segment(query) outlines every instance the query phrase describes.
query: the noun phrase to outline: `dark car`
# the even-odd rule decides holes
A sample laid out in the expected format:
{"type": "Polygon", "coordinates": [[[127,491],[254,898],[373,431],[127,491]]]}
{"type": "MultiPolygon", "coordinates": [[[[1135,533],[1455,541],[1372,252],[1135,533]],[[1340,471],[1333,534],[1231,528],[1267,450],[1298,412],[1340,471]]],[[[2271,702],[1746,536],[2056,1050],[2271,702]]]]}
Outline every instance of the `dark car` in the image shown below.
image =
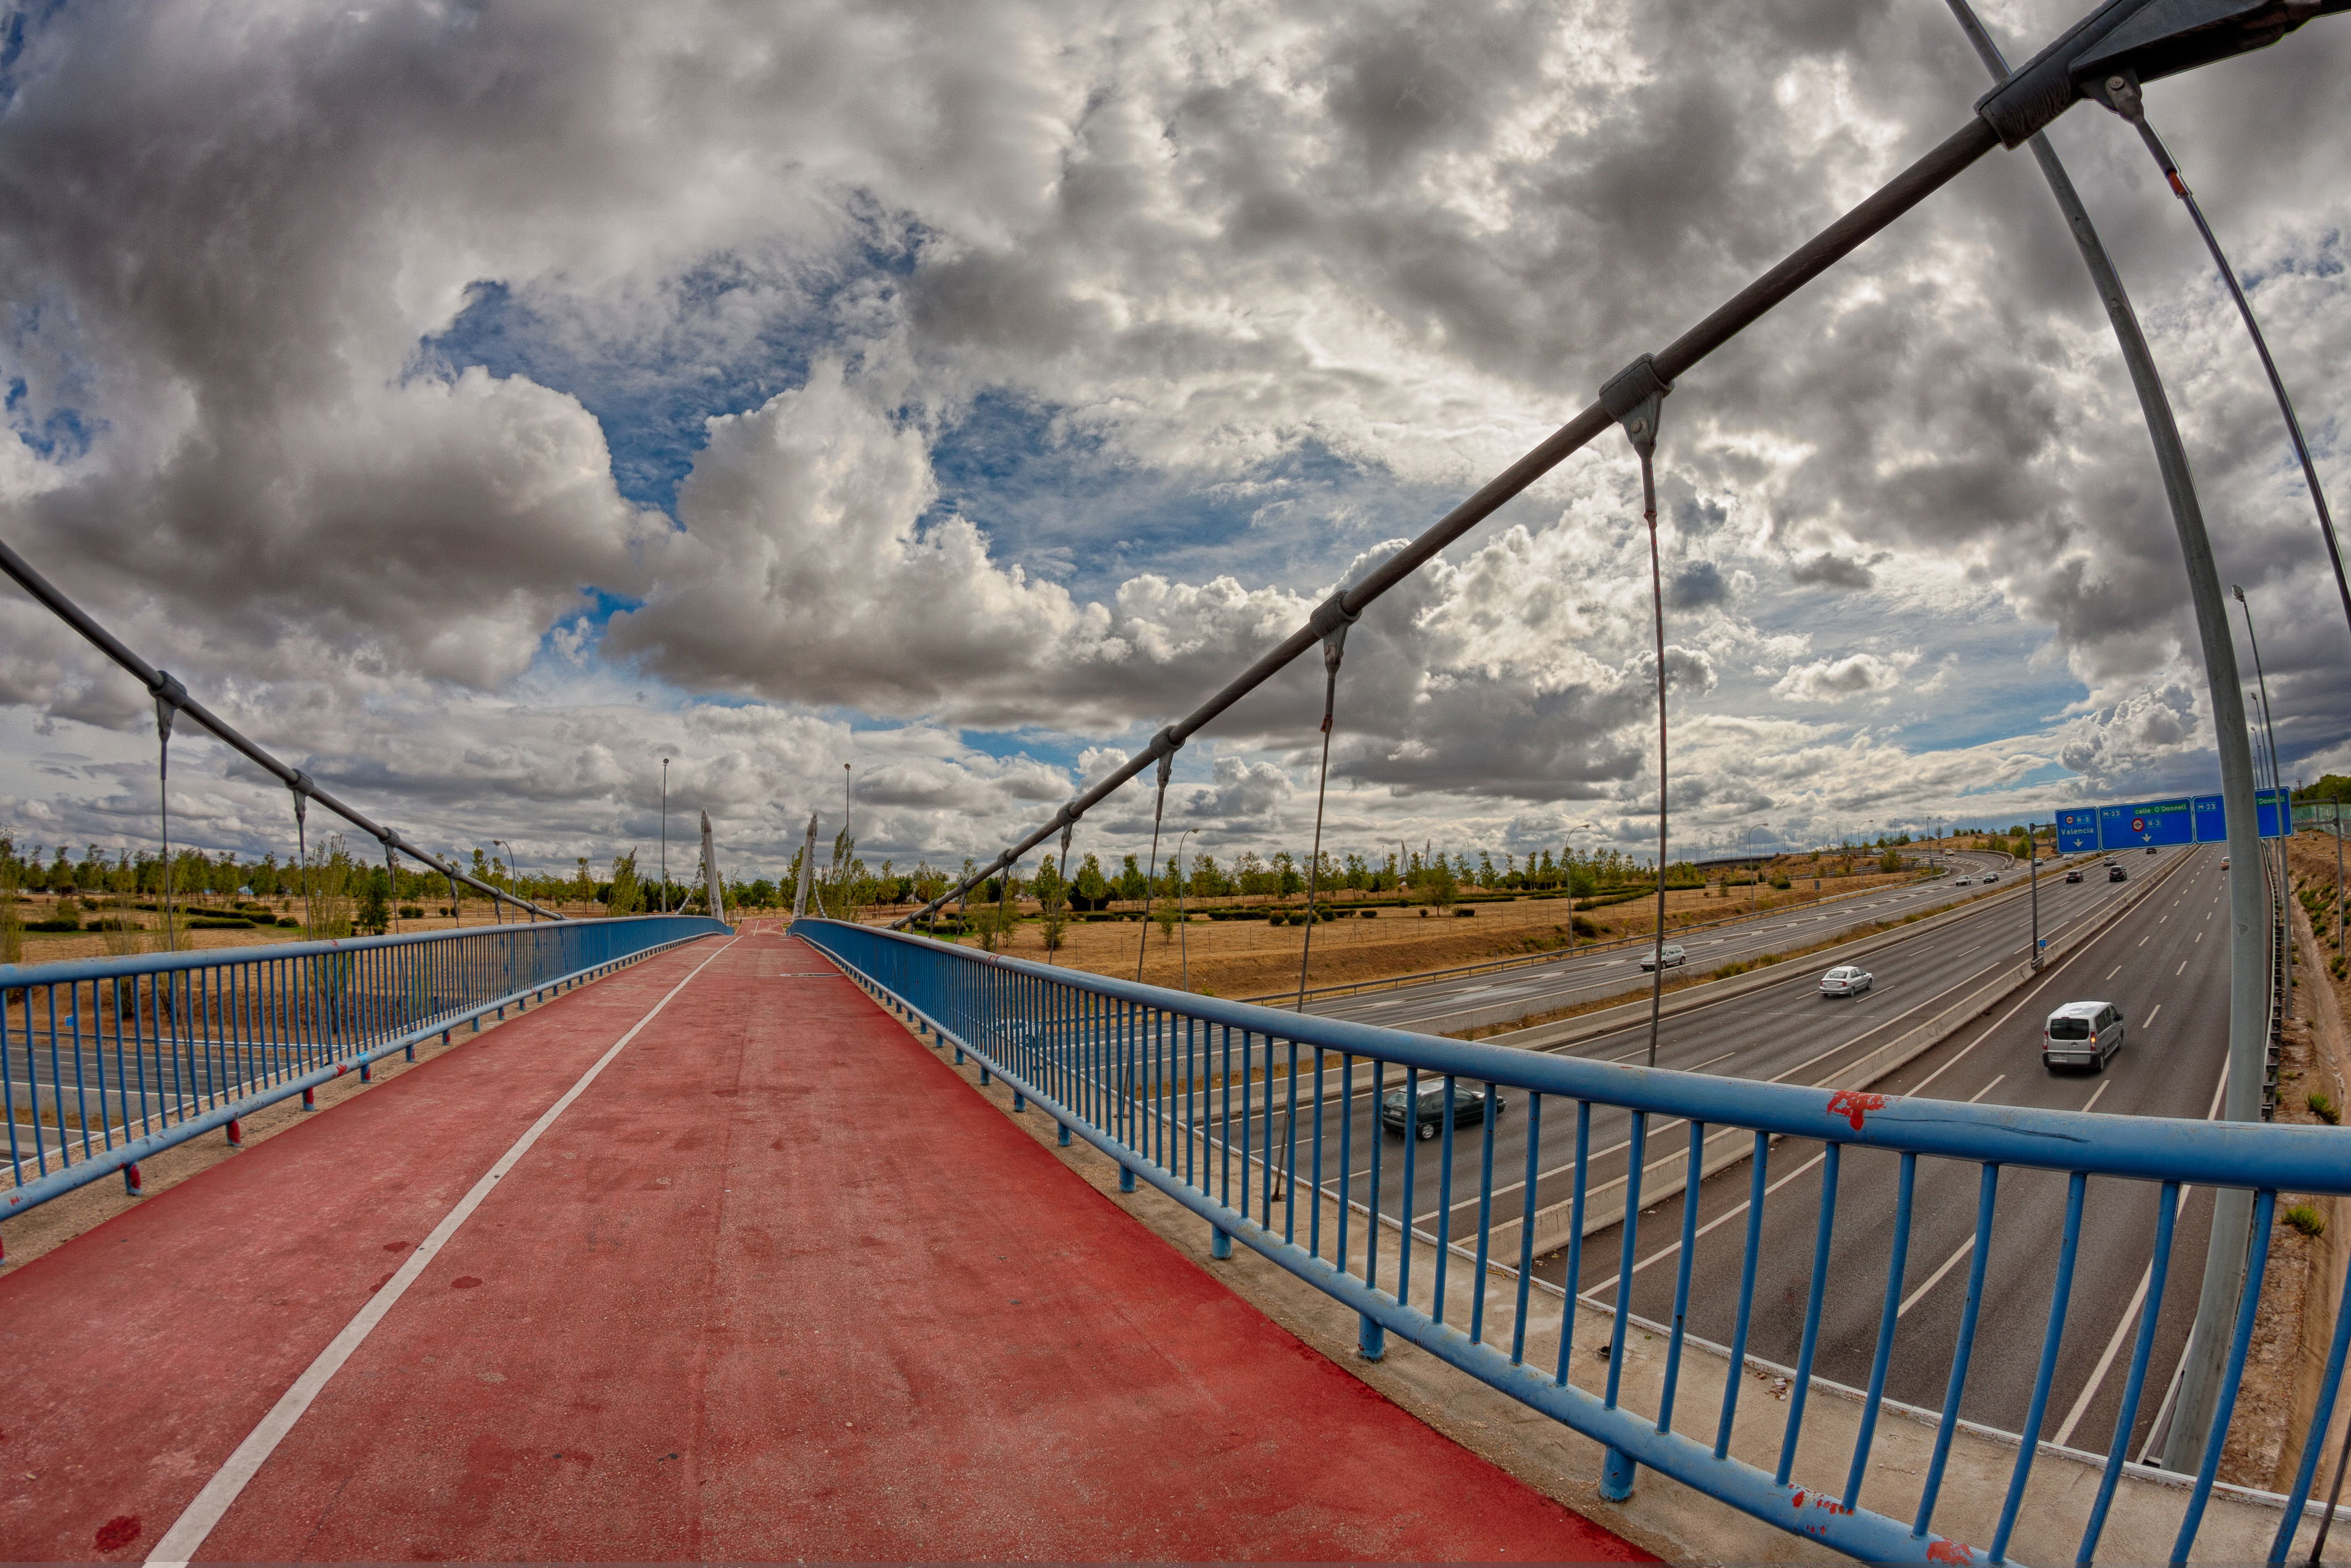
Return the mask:
{"type": "MultiPolygon", "coordinates": [[[[1506,1094],[1481,1082],[1457,1079],[1454,1082],[1454,1121],[1457,1125],[1483,1122],[1486,1099],[1490,1092],[1498,1118],[1509,1107],[1506,1094]]],[[[1445,1098],[1443,1080],[1424,1078],[1419,1084],[1417,1114],[1414,1119],[1416,1137],[1425,1140],[1437,1138],[1443,1128],[1445,1098]]],[[[1385,1128],[1401,1133],[1406,1123],[1406,1091],[1399,1087],[1387,1090],[1382,1099],[1381,1120],[1385,1128]]]]}
{"type": "Polygon", "coordinates": [[[2110,867],[2107,872],[2109,883],[2118,883],[2126,881],[2126,871],[2118,864],[2110,867]]]}
{"type": "Polygon", "coordinates": [[[2085,873],[2079,867],[2070,869],[2065,873],[2064,882],[2071,883],[2077,883],[2085,881],[2085,873]]]}
{"type": "Polygon", "coordinates": [[[2158,847],[2151,844],[2146,847],[2146,853],[2151,855],[2158,854],[2158,847]]]}

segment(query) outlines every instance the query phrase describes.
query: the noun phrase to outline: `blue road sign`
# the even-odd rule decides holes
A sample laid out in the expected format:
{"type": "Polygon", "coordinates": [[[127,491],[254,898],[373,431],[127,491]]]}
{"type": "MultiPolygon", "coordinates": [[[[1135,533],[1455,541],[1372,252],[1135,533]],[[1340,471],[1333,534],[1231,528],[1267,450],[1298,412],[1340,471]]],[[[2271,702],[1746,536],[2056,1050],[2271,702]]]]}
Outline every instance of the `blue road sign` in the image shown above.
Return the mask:
{"type": "Polygon", "coordinates": [[[2098,810],[2100,848],[2108,851],[2153,845],[2177,845],[2193,842],[2194,819],[2190,800],[2183,799],[2128,805],[2102,807],[2098,810]]]}
{"type": "MultiPolygon", "coordinates": [[[[2213,794],[2180,799],[2060,810],[2057,820],[2057,851],[2063,854],[2108,852],[2142,847],[2226,842],[2226,817],[2222,796],[2213,794]]],[[[2265,789],[2257,793],[2257,831],[2262,838],[2278,838],[2290,808],[2285,791],[2265,789]]]]}
{"type": "Polygon", "coordinates": [[[2059,854],[2092,853],[2100,851],[2097,811],[2094,809],[2060,810],[2056,821],[2056,848],[2059,854]]]}

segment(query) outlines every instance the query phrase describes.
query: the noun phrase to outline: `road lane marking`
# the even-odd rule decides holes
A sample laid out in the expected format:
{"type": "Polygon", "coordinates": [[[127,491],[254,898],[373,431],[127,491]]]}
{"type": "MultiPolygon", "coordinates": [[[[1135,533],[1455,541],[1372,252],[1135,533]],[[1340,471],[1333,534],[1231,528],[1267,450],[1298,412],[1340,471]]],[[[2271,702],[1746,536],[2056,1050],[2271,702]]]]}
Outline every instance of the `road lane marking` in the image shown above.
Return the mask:
{"type": "Polygon", "coordinates": [[[737,937],[714,951],[668,991],[511,1145],[422,1242],[386,1284],[377,1291],[278,1400],[162,1537],[146,1561],[151,1564],[185,1568],[206,1538],[322,1391],[465,1222],[551,1125],[583,1093],[601,1072],[702,971],[742,938],[737,937]]]}
{"type": "Polygon", "coordinates": [[[2082,1108],[2084,1113],[2093,1111],[2098,1101],[2111,1086],[2113,1081],[2109,1079],[2100,1084],[2082,1108]]]}
{"type": "Polygon", "coordinates": [[[1975,1247],[1975,1239],[1972,1234],[1925,1282],[1897,1307],[1896,1321],[1904,1316],[1963,1259],[1972,1252],[1975,1247]]]}
{"type": "Polygon", "coordinates": [[[2151,1009],[2145,1022],[2151,1024],[2154,1019],[2160,1010],[2161,1004],[2159,1003],[2151,1009]]]}
{"type": "Polygon", "coordinates": [[[2175,978],[2183,974],[2186,967],[2186,961],[2182,960],[2175,973],[2175,978]]]}
{"type": "MultiPolygon", "coordinates": [[[[2132,1299],[2089,1378],[2053,1439],[2058,1446],[2065,1447],[2095,1398],[2146,1301],[2151,1281],[2153,1261],[2150,1258],[2132,1299]]],[[[2225,1065],[2205,1120],[2217,1118],[2227,1080],[2225,1065]]],[[[2183,1214],[2193,1187],[2182,1185],[2174,1215],[2183,1214]]],[[[2182,1364],[2187,1352],[2183,1347],[2182,1364]]]]}
{"type": "Polygon", "coordinates": [[[2122,966],[2117,965],[2115,969],[2111,971],[2105,979],[2110,980],[2119,974],[2122,966]]]}
{"type": "MultiPolygon", "coordinates": [[[[1824,1153],[1815,1155],[1802,1166],[1767,1186],[1765,1197],[1772,1195],[1822,1164],[1826,1157],[1824,1153]]],[[[1750,1201],[1744,1200],[1695,1231],[1694,1239],[1703,1237],[1749,1208],[1750,1201]]],[[[1661,1260],[1679,1250],[1680,1243],[1677,1240],[1635,1266],[1634,1272],[1637,1274],[1661,1260]]],[[[1614,1286],[1621,1276],[1613,1276],[1607,1280],[1585,1289],[1583,1292],[1585,1296],[1593,1296],[1614,1286]]]]}
{"type": "Polygon", "coordinates": [[[2002,1073],[1998,1075],[1975,1094],[1970,1097],[1968,1103],[1978,1103],[2005,1079],[2006,1074],[2002,1073]]]}

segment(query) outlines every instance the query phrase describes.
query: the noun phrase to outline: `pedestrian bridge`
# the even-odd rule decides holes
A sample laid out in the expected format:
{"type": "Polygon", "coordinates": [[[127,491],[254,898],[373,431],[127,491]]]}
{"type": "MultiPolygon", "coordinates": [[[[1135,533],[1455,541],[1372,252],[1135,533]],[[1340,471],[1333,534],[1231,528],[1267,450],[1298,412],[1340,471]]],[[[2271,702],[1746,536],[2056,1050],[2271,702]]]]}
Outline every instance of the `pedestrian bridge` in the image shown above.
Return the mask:
{"type": "Polygon", "coordinates": [[[2185,1187],[2246,1191],[2265,1239],[2279,1190],[2351,1192],[2339,1131],[2112,1118],[1801,1089],[1470,1045],[1136,986],[832,921],[777,929],[658,916],[1,968],[13,1174],[0,1306],[15,1357],[0,1549],[15,1559],[1119,1557],[1759,1556],[1785,1531],[1855,1556],[1952,1562],[2105,1556],[2246,1560],[2310,1552],[2351,1312],[2340,1312],[2293,1496],[2250,1493],[2216,1477],[2262,1281],[2257,1247],[2204,1464],[2168,1475],[2126,1453],[2137,1403],[2164,1394],[2141,1331],[2109,1452],[2022,1441],[1959,1420],[2003,1185],[2053,1179],[2066,1197],[2032,1315],[2046,1322],[2027,1431],[2042,1435],[2080,1238],[2151,1194],[2154,1300],[2163,1300],[2185,1187]],[[1939,1412],[1886,1396],[1919,1173],[1960,1169],[1980,1194],[1961,1332],[1902,1341],[1949,1367],[1939,1412]],[[1750,1345],[1773,1194],[1805,1174],[1801,1350],[1791,1365],[1750,1345]],[[1824,1322],[1857,1310],[1878,1326],[1867,1386],[1832,1383],[1812,1364],[1824,1322]],[[1708,1173],[1744,1186],[1732,1274],[1693,1271],[1708,1173]],[[1662,1243],[1674,1280],[1669,1316],[1644,1317],[1613,1284],[1662,1243]],[[1376,1105],[1467,1104],[1483,1083],[1503,1089],[1412,1138],[1383,1135],[1376,1105]],[[1563,1260],[1536,1257],[1532,1216],[1561,1191],[1573,1209],[1563,1260]],[[1837,1225],[1891,1239],[1874,1277],[1828,1245],[1837,1225]],[[1736,1304],[1729,1343],[1691,1331],[1699,1301],[1736,1304]],[[1526,1118],[1524,1171],[1494,1159],[1501,1119],[1526,1118]]]}

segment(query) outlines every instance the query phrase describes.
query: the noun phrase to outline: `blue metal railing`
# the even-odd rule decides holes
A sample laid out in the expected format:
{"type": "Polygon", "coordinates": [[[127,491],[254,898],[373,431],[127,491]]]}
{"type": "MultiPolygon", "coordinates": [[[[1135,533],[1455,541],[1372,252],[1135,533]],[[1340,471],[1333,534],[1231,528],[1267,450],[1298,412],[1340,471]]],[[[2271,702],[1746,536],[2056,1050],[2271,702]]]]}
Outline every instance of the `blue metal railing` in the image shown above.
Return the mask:
{"type": "Polygon", "coordinates": [[[515,925],[482,929],[0,967],[0,1119],[5,1119],[13,1188],[0,1201],[0,1218],[11,1217],[116,1170],[139,1191],[138,1161],[220,1126],[237,1144],[242,1117],[296,1093],[311,1104],[316,1087],[400,1051],[412,1061],[418,1042],[496,1012],[728,926],[705,917],[649,917],[515,925]]]}
{"type": "MultiPolygon", "coordinates": [[[[1123,1190],[1143,1179],[1207,1219],[1218,1257],[1238,1239],[1358,1312],[1364,1354],[1376,1358],[1391,1331],[1607,1448],[1603,1492],[1625,1496],[1644,1464],[1769,1522],[1868,1560],[2003,1562],[2043,1437],[2093,1176],[2156,1187],[2149,1278],[2102,1482],[2078,1554],[2095,1557],[2142,1406],[2183,1191],[2190,1185],[2254,1192],[2254,1240],[2221,1396],[2172,1556],[2183,1561],[2201,1529],[2243,1373],[2279,1193],[2351,1194],[2351,1130],[2099,1115],[1822,1090],[1536,1054],[1218,1000],[969,951],[917,936],[818,919],[791,927],[915,1022],[1055,1118],[1119,1163],[1123,1190]],[[2014,1466],[1988,1551],[1933,1533],[1985,1292],[2001,1173],[2020,1168],[2064,1176],[2063,1233],[2033,1238],[2055,1249],[2055,1276],[2014,1466]],[[1974,1247],[1933,1450],[1915,1518],[1907,1522],[1858,1505],[1892,1359],[1921,1158],[1975,1166],[1974,1247]],[[1820,1344],[1841,1165],[1848,1149],[1896,1159],[1890,1248],[1855,1445],[1840,1490],[1792,1477],[1820,1344]],[[1774,1470],[1746,1464],[1729,1450],[1750,1352],[1773,1140],[1817,1141],[1820,1192],[1802,1332],[1774,1470]],[[1728,1138],[1751,1161],[1739,1290],[1722,1402],[1695,1436],[1675,1429],[1702,1181],[1728,1138]],[[1654,1416],[1619,1404],[1637,1259],[1645,1175],[1662,1168],[1683,1184],[1677,1270],[1660,1396],[1654,1416]],[[1606,1390],[1594,1395],[1570,1381],[1586,1231],[1621,1213],[1620,1259],[1608,1331],[1606,1390]],[[1563,1321],[1552,1367],[1530,1363],[1527,1314],[1537,1260],[1538,1188],[1568,1188],[1563,1321]],[[1524,1097],[1524,1172],[1496,1163],[1500,1093],[1524,1097]],[[1508,1346],[1489,1339],[1487,1280],[1516,1274],[1508,1346]],[[1573,1163],[1542,1170],[1542,1126],[1573,1125],[1573,1163]],[[1687,1155],[1651,1160],[1646,1142],[1686,1121],[1687,1155]],[[1475,1197],[1456,1201],[1457,1124],[1479,1141],[1459,1164],[1475,1197]],[[1419,1145],[1436,1141],[1436,1208],[1417,1213],[1430,1178],[1419,1145]],[[1402,1148],[1384,1150],[1391,1103],[1402,1148]]],[[[2348,1291],[2271,1561],[2283,1561],[2305,1511],[2351,1342],[2348,1291]]],[[[2106,1182],[2099,1208],[2116,1214],[2121,1196],[2106,1182]]]]}

